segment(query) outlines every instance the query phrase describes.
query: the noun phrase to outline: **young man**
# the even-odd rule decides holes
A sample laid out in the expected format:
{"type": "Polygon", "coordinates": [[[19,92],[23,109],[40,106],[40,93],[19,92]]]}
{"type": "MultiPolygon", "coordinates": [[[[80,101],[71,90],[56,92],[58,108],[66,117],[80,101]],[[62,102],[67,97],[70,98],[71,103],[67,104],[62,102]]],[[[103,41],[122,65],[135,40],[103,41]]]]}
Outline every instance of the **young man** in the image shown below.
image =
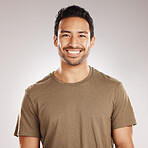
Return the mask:
{"type": "Polygon", "coordinates": [[[136,122],[130,101],[123,87],[122,83],[115,79],[100,72],[94,68],[88,65],[87,60],[90,50],[94,45],[95,41],[93,21],[88,12],[78,6],[70,6],[60,10],[55,22],[54,39],[54,45],[57,47],[59,55],[61,59],[60,67],[51,73],[43,79],[27,88],[23,100],[14,135],[19,136],[20,146],[22,148],[40,148],[40,139],[44,148],[113,148],[113,141],[117,148],[134,148],[132,137],[132,125],[136,125],[136,122]]]}

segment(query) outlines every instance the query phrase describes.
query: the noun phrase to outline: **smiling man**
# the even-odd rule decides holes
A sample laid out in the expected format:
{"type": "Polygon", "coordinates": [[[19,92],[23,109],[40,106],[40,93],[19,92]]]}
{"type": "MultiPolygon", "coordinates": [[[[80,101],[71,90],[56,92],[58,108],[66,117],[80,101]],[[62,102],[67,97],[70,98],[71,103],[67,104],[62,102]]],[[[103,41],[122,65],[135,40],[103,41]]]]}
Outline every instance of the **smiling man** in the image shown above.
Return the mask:
{"type": "Polygon", "coordinates": [[[76,67],[71,67],[73,68],[77,67],[76,66],[76,65],[80,65],[82,63],[87,67],[86,63],[86,59],[89,54],[90,48],[93,46],[95,39],[94,35],[90,40],[90,31],[88,22],[84,19],[79,17],[69,17],[61,20],[59,24],[58,34],[58,38],[57,36],[54,36],[54,42],[55,46],[57,46],[59,50],[59,51],[60,58],[61,56],[63,60],[61,60],[62,63],[66,63],[66,65],[74,66],[76,67]]]}
{"type": "Polygon", "coordinates": [[[55,21],[54,34],[54,45],[57,47],[60,58],[60,67],[41,80],[26,89],[16,127],[14,135],[19,136],[20,146],[22,148],[40,148],[40,140],[44,148],[112,148],[114,142],[117,148],[134,148],[132,137],[132,126],[136,124],[134,113],[128,96],[121,82],[97,70],[88,64],[87,58],[91,49],[94,45],[95,41],[93,21],[88,12],[84,9],[78,6],[73,5],[62,9],[59,11],[55,21]]]}

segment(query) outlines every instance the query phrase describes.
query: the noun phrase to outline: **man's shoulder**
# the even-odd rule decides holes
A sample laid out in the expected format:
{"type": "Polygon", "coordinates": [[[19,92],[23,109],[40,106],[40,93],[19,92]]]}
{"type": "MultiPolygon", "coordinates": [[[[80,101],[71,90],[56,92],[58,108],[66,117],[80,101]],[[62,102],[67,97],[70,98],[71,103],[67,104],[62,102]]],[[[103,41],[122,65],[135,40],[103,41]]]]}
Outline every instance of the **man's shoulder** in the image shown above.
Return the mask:
{"type": "Polygon", "coordinates": [[[118,80],[118,79],[111,76],[107,74],[105,74],[105,73],[98,70],[94,68],[94,76],[95,80],[103,85],[111,85],[116,87],[117,86],[122,83],[122,82],[118,80]]]}
{"type": "Polygon", "coordinates": [[[36,82],[35,83],[28,86],[25,91],[29,94],[35,92],[41,92],[39,91],[44,90],[48,85],[49,87],[49,84],[51,80],[51,73],[49,73],[49,74],[36,82]]]}

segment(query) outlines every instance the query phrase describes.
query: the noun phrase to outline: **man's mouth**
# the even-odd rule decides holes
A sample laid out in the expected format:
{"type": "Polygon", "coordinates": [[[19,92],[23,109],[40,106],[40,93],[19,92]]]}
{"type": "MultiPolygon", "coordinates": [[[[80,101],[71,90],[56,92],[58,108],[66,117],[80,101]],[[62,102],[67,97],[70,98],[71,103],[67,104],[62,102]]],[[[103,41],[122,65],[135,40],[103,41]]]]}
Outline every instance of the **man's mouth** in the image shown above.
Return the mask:
{"type": "Polygon", "coordinates": [[[76,51],[72,50],[74,51],[68,50],[66,50],[67,52],[73,54],[77,54],[81,52],[80,50],[76,51]]]}
{"type": "Polygon", "coordinates": [[[81,50],[70,50],[66,49],[66,53],[67,52],[69,56],[74,56],[75,57],[79,55],[81,55],[79,54],[83,51],[81,50]]]}

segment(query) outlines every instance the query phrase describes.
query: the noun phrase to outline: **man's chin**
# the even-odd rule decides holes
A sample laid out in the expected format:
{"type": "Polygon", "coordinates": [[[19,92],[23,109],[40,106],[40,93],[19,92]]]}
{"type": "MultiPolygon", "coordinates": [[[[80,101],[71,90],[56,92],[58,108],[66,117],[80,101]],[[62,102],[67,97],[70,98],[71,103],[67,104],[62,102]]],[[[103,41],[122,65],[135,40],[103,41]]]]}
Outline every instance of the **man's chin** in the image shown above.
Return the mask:
{"type": "Polygon", "coordinates": [[[64,62],[71,66],[77,66],[81,64],[83,62],[81,61],[77,61],[73,62],[66,60],[64,60],[64,62]]]}
{"type": "Polygon", "coordinates": [[[88,53],[87,55],[77,58],[71,58],[63,56],[62,58],[65,63],[71,66],[77,66],[84,62],[87,58],[88,57],[88,53]]]}
{"type": "Polygon", "coordinates": [[[81,62],[77,63],[74,63],[66,62],[68,65],[73,66],[77,66],[81,64],[81,62]]]}

